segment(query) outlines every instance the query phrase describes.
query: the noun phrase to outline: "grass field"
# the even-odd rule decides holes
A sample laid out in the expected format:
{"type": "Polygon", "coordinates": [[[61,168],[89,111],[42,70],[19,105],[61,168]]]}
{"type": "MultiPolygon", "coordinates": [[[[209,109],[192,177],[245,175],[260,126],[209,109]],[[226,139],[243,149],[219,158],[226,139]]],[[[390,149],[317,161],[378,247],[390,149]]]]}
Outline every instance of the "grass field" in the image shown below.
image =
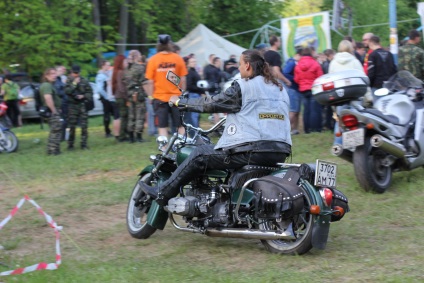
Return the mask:
{"type": "MultiPolygon", "coordinates": [[[[66,144],[62,144],[62,156],[46,156],[47,127],[41,130],[39,124],[31,124],[14,130],[20,141],[18,152],[10,154],[0,154],[0,222],[25,194],[35,200],[63,229],[61,236],[62,264],[56,271],[38,271],[21,275],[0,277],[0,282],[424,282],[423,261],[424,231],[423,204],[424,199],[423,180],[423,169],[395,174],[392,186],[386,193],[378,195],[364,192],[356,183],[352,165],[330,155],[329,150],[332,143],[332,135],[328,132],[293,136],[293,155],[290,162],[301,163],[312,163],[318,158],[338,163],[338,188],[348,196],[351,210],[341,222],[332,223],[326,251],[312,249],[308,254],[301,256],[281,256],[268,253],[258,240],[215,238],[176,231],[169,223],[165,229],[157,232],[147,240],[137,240],[130,237],[126,230],[125,215],[127,202],[140,170],[149,163],[148,156],[158,151],[153,138],[142,144],[117,143],[113,140],[104,138],[101,117],[96,117],[89,120],[89,151],[66,151],[66,144]]],[[[26,203],[10,222],[0,232],[0,245],[4,247],[0,252],[0,272],[41,262],[55,262],[55,239],[53,231],[31,204],[26,203]]]]}

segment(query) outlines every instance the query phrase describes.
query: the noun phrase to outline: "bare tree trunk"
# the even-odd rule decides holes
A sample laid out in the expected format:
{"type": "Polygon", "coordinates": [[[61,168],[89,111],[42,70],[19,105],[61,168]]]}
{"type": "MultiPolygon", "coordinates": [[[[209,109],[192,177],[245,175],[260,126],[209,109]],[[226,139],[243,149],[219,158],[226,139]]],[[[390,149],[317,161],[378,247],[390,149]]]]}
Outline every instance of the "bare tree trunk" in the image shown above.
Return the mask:
{"type": "Polygon", "coordinates": [[[124,0],[122,5],[121,5],[119,21],[119,33],[121,38],[118,42],[118,43],[123,45],[118,45],[117,49],[117,53],[118,55],[123,54],[125,53],[126,47],[126,43],[128,28],[128,0],[124,0]]]}
{"type": "Polygon", "coordinates": [[[97,65],[100,67],[102,56],[102,51],[101,49],[103,40],[102,39],[101,28],[101,24],[99,6],[99,1],[97,0],[92,0],[93,8],[93,23],[95,24],[97,29],[96,34],[96,42],[97,49],[98,51],[96,56],[97,58],[97,65]]]}

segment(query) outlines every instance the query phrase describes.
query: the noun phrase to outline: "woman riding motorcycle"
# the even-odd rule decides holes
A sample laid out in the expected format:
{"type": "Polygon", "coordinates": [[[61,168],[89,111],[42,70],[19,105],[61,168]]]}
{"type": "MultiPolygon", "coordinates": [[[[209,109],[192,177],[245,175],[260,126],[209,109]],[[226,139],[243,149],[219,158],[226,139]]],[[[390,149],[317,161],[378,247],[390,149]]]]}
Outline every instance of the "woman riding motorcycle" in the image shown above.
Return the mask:
{"type": "Polygon", "coordinates": [[[140,186],[145,193],[155,198],[159,205],[165,206],[170,198],[175,197],[179,192],[180,186],[187,184],[194,176],[211,169],[237,169],[247,165],[274,166],[279,162],[284,162],[291,152],[291,143],[289,114],[289,96],[282,86],[272,75],[268,65],[261,54],[255,50],[246,50],[241,55],[239,69],[242,78],[233,82],[232,86],[221,93],[211,97],[187,99],[174,96],[169,101],[183,111],[215,113],[228,113],[223,135],[215,146],[208,144],[198,146],[190,155],[176,170],[170,178],[157,187],[152,187],[141,181],[140,186]]]}

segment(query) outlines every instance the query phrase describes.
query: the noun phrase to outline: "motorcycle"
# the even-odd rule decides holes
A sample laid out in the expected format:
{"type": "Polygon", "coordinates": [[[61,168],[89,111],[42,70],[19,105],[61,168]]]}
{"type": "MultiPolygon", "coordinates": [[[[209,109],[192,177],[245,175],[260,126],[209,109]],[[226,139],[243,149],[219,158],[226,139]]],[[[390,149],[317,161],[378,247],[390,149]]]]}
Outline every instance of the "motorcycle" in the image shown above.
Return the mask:
{"type": "Polygon", "coordinates": [[[0,153],[5,152],[9,153],[11,152],[15,152],[18,148],[18,140],[15,134],[10,130],[11,124],[10,120],[9,119],[6,114],[7,106],[4,102],[0,102],[0,153]]]}
{"type": "Polygon", "coordinates": [[[342,137],[342,142],[333,145],[331,150],[333,154],[353,163],[356,178],[361,187],[368,191],[383,193],[390,187],[394,171],[408,171],[424,165],[424,135],[422,131],[424,124],[424,112],[422,99],[424,94],[422,82],[407,71],[400,71],[389,79],[381,89],[376,90],[373,95],[368,87],[369,83],[368,78],[364,75],[351,70],[319,77],[314,83],[317,100],[339,106],[338,116],[340,124],[340,130],[335,134],[342,137]],[[327,99],[333,95],[334,99],[327,99]]]}
{"type": "MultiPolygon", "coordinates": [[[[338,221],[349,211],[348,200],[336,187],[336,179],[337,165],[323,160],[317,160],[316,164],[298,164],[280,163],[270,167],[248,165],[236,170],[209,170],[202,174],[195,176],[189,184],[181,187],[179,196],[170,199],[165,207],[159,206],[156,201],[142,191],[138,181],[143,181],[152,186],[159,185],[170,177],[175,170],[190,154],[196,146],[203,144],[212,144],[209,135],[221,127],[225,122],[225,117],[207,131],[183,122],[183,114],[181,114],[181,120],[186,132],[190,131],[195,134],[190,138],[185,135],[174,134],[169,140],[161,135],[157,139],[159,154],[149,156],[152,164],[142,169],[138,175],[138,179],[129,199],[126,218],[128,230],[131,236],[137,239],[147,239],[158,230],[164,229],[168,219],[178,231],[201,234],[212,237],[221,237],[255,239],[259,239],[269,252],[281,254],[304,254],[312,248],[325,249],[329,233],[330,222],[338,221]]],[[[180,79],[175,79],[176,75],[169,71],[166,78],[177,86],[180,79]]]]}

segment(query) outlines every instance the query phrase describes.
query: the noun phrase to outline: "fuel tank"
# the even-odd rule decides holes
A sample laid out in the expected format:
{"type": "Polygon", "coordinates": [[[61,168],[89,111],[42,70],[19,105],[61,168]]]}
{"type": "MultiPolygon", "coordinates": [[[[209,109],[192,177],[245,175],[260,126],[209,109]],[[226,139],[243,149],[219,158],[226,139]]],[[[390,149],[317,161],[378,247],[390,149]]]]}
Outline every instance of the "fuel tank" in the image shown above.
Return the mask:
{"type": "Polygon", "coordinates": [[[375,102],[373,107],[381,112],[386,115],[391,115],[396,116],[399,120],[399,124],[405,124],[410,121],[412,116],[415,111],[415,106],[408,96],[403,94],[393,94],[385,96],[378,99],[375,102]]]}

